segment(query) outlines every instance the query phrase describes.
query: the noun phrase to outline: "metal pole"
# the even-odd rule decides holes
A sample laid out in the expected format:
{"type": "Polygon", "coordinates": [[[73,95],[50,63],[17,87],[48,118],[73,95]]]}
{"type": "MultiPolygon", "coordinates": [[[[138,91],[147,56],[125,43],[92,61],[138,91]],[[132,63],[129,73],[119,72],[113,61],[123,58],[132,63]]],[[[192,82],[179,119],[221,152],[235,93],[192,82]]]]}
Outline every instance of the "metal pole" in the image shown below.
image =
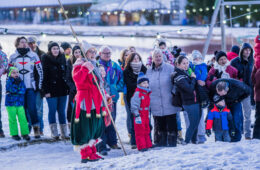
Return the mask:
{"type": "MultiPolygon", "coordinates": [[[[225,6],[223,5],[221,6],[220,17],[221,33],[221,47],[222,51],[226,52],[226,44],[225,29],[225,22],[226,24],[225,19],[225,6]]],[[[223,0],[222,1],[223,3],[223,0]]]]}
{"type": "MultiPolygon", "coordinates": [[[[105,104],[105,106],[111,119],[111,121],[114,127],[119,140],[123,150],[125,156],[127,155],[125,149],[123,145],[120,137],[114,122],[113,119],[113,118],[110,111],[108,106],[107,103],[106,99],[103,93],[102,92],[97,80],[93,72],[90,73],[93,75],[94,79],[94,81],[96,84],[100,93],[105,104]]],[[[57,1],[59,2],[61,9],[62,7],[62,11],[66,19],[66,20],[70,27],[74,38],[75,38],[81,49],[81,51],[84,51],[82,45],[79,40],[76,34],[76,33],[73,28],[66,13],[65,12],[64,8],[60,0],[57,1]]],[[[84,58],[86,58],[85,53],[83,53],[84,58]]]]}
{"type": "Polygon", "coordinates": [[[231,41],[232,39],[231,43],[232,41],[232,45],[233,47],[233,42],[234,44],[233,39],[233,35],[232,28],[233,30],[232,19],[232,11],[231,10],[232,6],[230,6],[229,11],[230,16],[230,20],[231,34],[231,41]]]}
{"type": "Polygon", "coordinates": [[[213,30],[215,25],[218,13],[220,8],[221,2],[221,0],[215,0],[217,1],[215,9],[211,19],[210,29],[209,30],[205,44],[203,50],[203,54],[204,58],[206,54],[207,53],[210,42],[212,35],[213,30]]]}

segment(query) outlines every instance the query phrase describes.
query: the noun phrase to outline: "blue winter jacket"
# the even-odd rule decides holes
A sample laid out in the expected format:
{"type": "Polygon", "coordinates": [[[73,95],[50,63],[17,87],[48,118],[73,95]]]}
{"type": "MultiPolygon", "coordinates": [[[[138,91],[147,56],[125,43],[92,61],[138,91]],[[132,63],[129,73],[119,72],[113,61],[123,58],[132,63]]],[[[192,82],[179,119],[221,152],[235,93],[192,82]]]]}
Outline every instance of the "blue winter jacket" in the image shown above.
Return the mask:
{"type": "Polygon", "coordinates": [[[114,103],[115,101],[116,103],[119,98],[119,92],[123,92],[124,89],[123,72],[121,68],[118,64],[111,60],[107,62],[101,59],[96,63],[101,64],[105,67],[106,75],[105,79],[110,88],[110,91],[111,95],[115,95],[115,97],[113,99],[114,103]]]}
{"type": "Polygon", "coordinates": [[[206,81],[207,75],[208,75],[207,66],[205,63],[202,63],[198,65],[193,65],[195,64],[190,63],[190,68],[192,69],[196,76],[196,80],[206,81]]]}
{"type": "Polygon", "coordinates": [[[19,78],[15,79],[11,77],[9,77],[6,83],[6,93],[5,106],[23,106],[24,104],[24,96],[26,89],[23,81],[19,78]]]}

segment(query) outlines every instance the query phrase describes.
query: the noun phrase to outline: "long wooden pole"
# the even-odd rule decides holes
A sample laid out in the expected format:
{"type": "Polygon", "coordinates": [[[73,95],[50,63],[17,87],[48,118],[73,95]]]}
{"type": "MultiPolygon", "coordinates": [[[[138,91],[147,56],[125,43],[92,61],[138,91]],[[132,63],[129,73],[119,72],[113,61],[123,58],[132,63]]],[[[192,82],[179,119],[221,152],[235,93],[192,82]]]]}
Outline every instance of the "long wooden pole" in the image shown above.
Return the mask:
{"type": "MultiPolygon", "coordinates": [[[[226,52],[226,44],[225,29],[225,21],[224,23],[225,19],[225,6],[223,5],[221,5],[220,13],[220,17],[221,33],[221,43],[222,41],[221,46],[222,51],[226,52]]],[[[220,3],[223,3],[223,0],[221,0],[222,2],[220,3]]]]}
{"type": "MultiPolygon", "coordinates": [[[[111,119],[111,121],[115,129],[117,135],[120,142],[120,146],[121,144],[125,157],[127,154],[123,145],[120,137],[118,132],[114,121],[109,108],[107,104],[107,103],[106,99],[103,93],[93,72],[91,72],[94,78],[94,80],[97,86],[100,93],[105,104],[105,106],[111,119]]],[[[76,33],[73,28],[71,22],[70,22],[68,17],[66,13],[65,14],[65,10],[60,0],[58,0],[59,3],[66,20],[69,25],[72,32],[73,36],[76,40],[78,43],[80,47],[82,52],[83,52],[84,58],[86,58],[82,45],[79,40],[76,34],[76,33]]]]}

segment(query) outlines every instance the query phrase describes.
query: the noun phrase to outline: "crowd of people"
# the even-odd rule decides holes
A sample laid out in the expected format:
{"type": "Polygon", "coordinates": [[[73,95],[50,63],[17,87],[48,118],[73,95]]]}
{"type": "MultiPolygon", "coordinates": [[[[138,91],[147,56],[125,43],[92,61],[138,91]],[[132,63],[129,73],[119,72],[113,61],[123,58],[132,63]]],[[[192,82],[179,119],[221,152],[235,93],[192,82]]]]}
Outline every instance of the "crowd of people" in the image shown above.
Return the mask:
{"type": "MultiPolygon", "coordinates": [[[[213,58],[206,64],[200,51],[194,50],[189,58],[176,45],[171,51],[164,40],[160,40],[145,63],[140,55],[133,46],[123,50],[118,62],[111,60],[113,50],[108,46],[102,46],[99,51],[93,46],[85,41],[72,47],[68,42],[64,42],[60,45],[56,42],[52,41],[48,43],[48,49],[46,53],[39,49],[36,37],[18,37],[15,42],[16,51],[8,58],[0,45],[0,76],[7,73],[6,86],[6,95],[5,104],[8,116],[10,135],[15,140],[31,140],[29,135],[33,129],[34,138],[39,138],[44,135],[43,110],[43,98],[46,98],[48,106],[48,120],[52,138],[56,140],[61,139],[70,139],[76,151],[80,151],[82,163],[103,159],[100,155],[106,156],[111,149],[121,149],[118,144],[117,133],[113,124],[116,120],[118,110],[116,105],[120,99],[126,108],[126,126],[131,147],[142,152],[154,147],[175,147],[179,144],[186,145],[190,143],[197,144],[203,144],[212,133],[212,127],[215,135],[215,141],[232,142],[239,142],[244,134],[246,140],[260,139],[260,39],[259,34],[255,39],[254,49],[249,43],[244,43],[240,50],[239,46],[233,46],[230,52],[216,51],[213,58]],[[187,130],[184,138],[182,134],[181,114],[183,113],[187,130]],[[253,133],[251,131],[251,112],[255,107],[255,119],[253,133]],[[207,115],[204,115],[204,110],[207,110],[207,115]],[[150,134],[153,128],[155,134],[150,134]],[[20,126],[18,129],[17,118],[20,126]],[[56,118],[56,113],[58,117],[58,124],[56,118]],[[154,122],[152,127],[152,118],[154,122]]],[[[5,137],[2,126],[0,113],[0,137],[5,137]]],[[[2,95],[2,86],[0,82],[0,91],[2,95]]]]}

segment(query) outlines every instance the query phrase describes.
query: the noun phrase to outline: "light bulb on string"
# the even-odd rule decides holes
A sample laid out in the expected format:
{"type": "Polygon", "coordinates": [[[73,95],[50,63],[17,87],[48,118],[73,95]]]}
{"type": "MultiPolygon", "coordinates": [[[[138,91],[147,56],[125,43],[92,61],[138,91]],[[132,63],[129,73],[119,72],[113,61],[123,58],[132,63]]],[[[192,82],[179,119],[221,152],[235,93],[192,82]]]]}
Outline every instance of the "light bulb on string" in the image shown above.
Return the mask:
{"type": "Polygon", "coordinates": [[[231,7],[227,5],[226,8],[230,8],[231,7]]]}
{"type": "Polygon", "coordinates": [[[9,29],[5,28],[3,34],[6,35],[8,30],[9,29]]]}
{"type": "Polygon", "coordinates": [[[119,13],[116,11],[115,10],[114,15],[117,15],[119,13]]]}
{"type": "Polygon", "coordinates": [[[90,14],[89,10],[87,13],[86,11],[86,15],[89,15],[90,14]]]}
{"type": "Polygon", "coordinates": [[[145,9],[143,7],[142,12],[145,12],[145,9]]]}
{"type": "Polygon", "coordinates": [[[183,30],[181,29],[180,29],[176,32],[179,34],[181,34],[183,30]]]}
{"type": "Polygon", "coordinates": [[[206,7],[206,11],[209,11],[209,9],[210,8],[206,7]]]}
{"type": "Polygon", "coordinates": [[[223,24],[226,24],[227,21],[225,20],[224,19],[223,24]]]}
{"type": "Polygon", "coordinates": [[[215,6],[213,6],[212,9],[215,10],[215,6]]]}
{"type": "Polygon", "coordinates": [[[256,10],[255,8],[254,12],[258,12],[257,8],[256,10]]]}
{"type": "Polygon", "coordinates": [[[172,12],[169,10],[166,12],[169,14],[172,12]]]}
{"type": "Polygon", "coordinates": [[[111,15],[111,12],[107,12],[107,15],[111,15]]]}
{"type": "Polygon", "coordinates": [[[173,13],[176,14],[178,12],[175,10],[173,10],[173,13]]]}
{"type": "Polygon", "coordinates": [[[234,10],[236,10],[236,7],[234,6],[231,8],[234,10]]]}
{"type": "Polygon", "coordinates": [[[201,12],[203,12],[203,9],[201,8],[198,10],[201,12]]]}
{"type": "Polygon", "coordinates": [[[190,14],[190,10],[188,8],[186,11],[187,14],[190,14]]]}
{"type": "Polygon", "coordinates": [[[42,38],[46,38],[47,35],[45,33],[41,32],[41,34],[42,38]]]}
{"type": "Polygon", "coordinates": [[[132,35],[130,36],[132,41],[136,40],[135,39],[134,35],[132,35]]]}
{"type": "Polygon", "coordinates": [[[251,15],[247,15],[246,17],[248,20],[251,19],[251,15]]]}
{"type": "Polygon", "coordinates": [[[161,37],[160,33],[157,33],[156,38],[158,39],[162,38],[161,37]]]}
{"type": "Polygon", "coordinates": [[[183,10],[180,10],[180,13],[183,13],[183,10]]]}
{"type": "Polygon", "coordinates": [[[249,12],[250,12],[250,8],[247,8],[246,11],[249,12]]]}
{"type": "Polygon", "coordinates": [[[196,9],[193,9],[192,12],[196,13],[196,9]]]}

